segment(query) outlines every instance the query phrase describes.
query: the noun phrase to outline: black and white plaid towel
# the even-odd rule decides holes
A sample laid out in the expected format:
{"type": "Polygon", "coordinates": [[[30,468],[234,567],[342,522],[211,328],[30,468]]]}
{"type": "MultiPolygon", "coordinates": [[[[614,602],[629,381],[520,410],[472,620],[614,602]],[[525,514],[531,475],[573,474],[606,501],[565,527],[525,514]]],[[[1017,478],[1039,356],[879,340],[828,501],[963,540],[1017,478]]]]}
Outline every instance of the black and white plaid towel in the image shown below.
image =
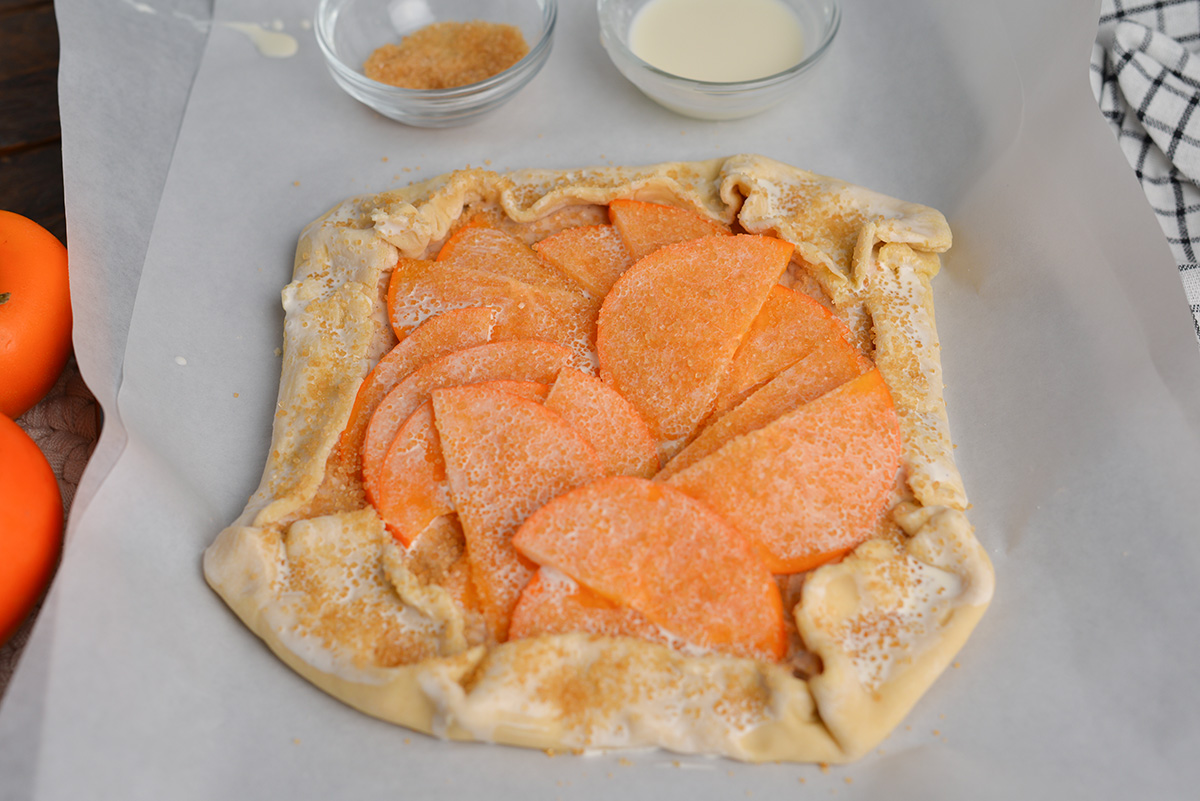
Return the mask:
{"type": "Polygon", "coordinates": [[[1098,35],[1091,62],[1092,86],[1103,114],[1108,119],[1155,212],[1175,256],[1194,319],[1196,336],[1200,340],[1200,131],[1200,0],[1102,0],[1098,35]]]}

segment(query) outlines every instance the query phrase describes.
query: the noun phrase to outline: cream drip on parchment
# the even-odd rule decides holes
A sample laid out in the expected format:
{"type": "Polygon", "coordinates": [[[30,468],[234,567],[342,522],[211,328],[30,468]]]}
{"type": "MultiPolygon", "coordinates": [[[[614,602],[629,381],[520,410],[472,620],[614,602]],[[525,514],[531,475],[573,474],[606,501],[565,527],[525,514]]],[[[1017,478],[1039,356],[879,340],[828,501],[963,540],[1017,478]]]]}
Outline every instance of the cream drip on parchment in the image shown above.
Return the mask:
{"type": "MultiPolygon", "coordinates": [[[[299,47],[297,39],[284,31],[284,23],[280,20],[274,20],[269,27],[261,24],[248,22],[229,22],[219,21],[214,24],[239,32],[251,40],[261,55],[270,58],[287,58],[297,54],[299,47]]],[[[213,23],[193,17],[178,11],[171,11],[172,16],[188,23],[199,32],[205,33],[210,30],[213,23]]],[[[158,14],[159,10],[152,5],[136,0],[124,0],[125,4],[136,12],[146,14],[158,14]]],[[[306,30],[312,26],[307,20],[303,20],[300,26],[306,30]]]]}

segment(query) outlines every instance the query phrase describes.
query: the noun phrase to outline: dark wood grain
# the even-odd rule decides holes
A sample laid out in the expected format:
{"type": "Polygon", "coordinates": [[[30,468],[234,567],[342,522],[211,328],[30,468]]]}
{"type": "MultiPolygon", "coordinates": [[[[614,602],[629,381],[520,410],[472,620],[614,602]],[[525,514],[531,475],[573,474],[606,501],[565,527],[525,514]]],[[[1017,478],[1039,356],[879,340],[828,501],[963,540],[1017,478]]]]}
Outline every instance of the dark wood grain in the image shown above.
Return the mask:
{"type": "Polygon", "coordinates": [[[44,226],[65,242],[66,236],[60,121],[58,111],[57,82],[59,44],[52,0],[0,0],[0,208],[26,216],[44,226]]]}
{"type": "MultiPolygon", "coordinates": [[[[61,137],[57,98],[57,68],[53,67],[14,76],[0,81],[0,109],[4,110],[0,117],[0,153],[6,153],[27,146],[38,146],[61,137]]],[[[0,40],[0,49],[5,46],[0,40]]]]}
{"type": "Polygon", "coordinates": [[[66,235],[61,144],[56,140],[44,145],[22,149],[18,152],[0,155],[0,208],[20,214],[36,221],[65,243],[66,235]]]}
{"type": "Polygon", "coordinates": [[[0,0],[0,80],[29,72],[57,69],[59,44],[53,4],[47,2],[18,4],[8,0],[0,0]]]}

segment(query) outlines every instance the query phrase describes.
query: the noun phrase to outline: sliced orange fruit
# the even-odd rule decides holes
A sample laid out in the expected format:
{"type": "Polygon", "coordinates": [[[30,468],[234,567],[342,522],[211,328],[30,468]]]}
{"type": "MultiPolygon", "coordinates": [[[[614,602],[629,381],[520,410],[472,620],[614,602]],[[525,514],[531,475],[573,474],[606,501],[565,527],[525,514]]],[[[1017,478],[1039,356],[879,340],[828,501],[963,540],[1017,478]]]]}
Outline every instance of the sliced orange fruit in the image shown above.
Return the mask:
{"type": "Polygon", "coordinates": [[[401,426],[380,467],[375,491],[372,495],[373,504],[393,536],[408,546],[434,519],[453,512],[437,433],[433,423],[432,404],[426,400],[401,426]]]}
{"type": "Polygon", "coordinates": [[[534,562],[557,569],[599,595],[619,605],[629,607],[691,644],[722,652],[773,660],[783,657],[786,642],[780,594],[775,581],[755,551],[728,523],[700,502],[667,485],[634,477],[611,477],[592,482],[557,497],[531,515],[515,534],[512,545],[534,562]]]}
{"type": "Polygon", "coordinates": [[[529,515],[559,494],[601,476],[602,468],[593,448],[560,417],[535,402],[508,393],[480,387],[461,386],[433,391],[432,404],[453,502],[463,528],[471,573],[482,611],[492,636],[499,642],[506,638],[512,611],[533,570],[512,547],[512,535],[529,515]]]}
{"type": "Polygon", "coordinates": [[[746,399],[705,426],[697,437],[672,459],[655,478],[665,480],[721,447],[732,439],[763,427],[784,414],[809,402],[871,369],[873,365],[847,342],[837,339],[818,348],[751,393],[746,399]]]}
{"type": "Polygon", "coordinates": [[[807,571],[867,539],[893,486],[900,463],[900,435],[892,398],[878,370],[873,369],[758,429],[734,439],[671,477],[667,483],[708,505],[747,537],[773,572],[782,574],[807,571]]]}
{"type": "Polygon", "coordinates": [[[597,344],[601,375],[640,412],[658,441],[661,455],[669,456],[677,452],[711,410],[721,380],[737,348],[790,259],[793,245],[764,235],[709,236],[663,247],[637,262],[615,284],[599,310],[597,344]]]}
{"type": "Polygon", "coordinates": [[[731,233],[727,227],[689,210],[667,205],[627,199],[616,199],[609,204],[609,216],[631,256],[637,260],[666,245],[707,236],[731,233]]]}
{"type": "Polygon", "coordinates": [[[457,309],[430,317],[384,355],[364,379],[355,398],[348,424],[340,436],[334,456],[341,461],[353,464],[355,474],[361,468],[360,453],[370,418],[378,404],[400,381],[425,363],[454,351],[489,342],[497,317],[495,310],[477,307],[457,309]]]}
{"type": "Polygon", "coordinates": [[[546,407],[562,416],[580,432],[596,450],[607,475],[633,475],[649,477],[657,471],[659,462],[655,440],[645,422],[631,404],[603,381],[574,369],[564,368],[559,373],[545,401],[546,407]]]}
{"type": "Polygon", "coordinates": [[[690,646],[746,657],[779,660],[788,648],[780,591],[772,574],[800,573],[845,553],[874,533],[900,466],[900,435],[890,394],[880,375],[852,344],[849,330],[817,300],[779,285],[794,246],[773,237],[738,234],[690,210],[620,199],[609,204],[610,225],[572,227],[531,245],[487,224],[467,224],[447,240],[435,261],[400,259],[388,288],[388,314],[402,342],[365,380],[337,453],[360,452],[365,493],[414,562],[484,620],[494,640],[578,631],[690,646]],[[597,357],[601,378],[588,374],[597,357]]]}
{"type": "Polygon", "coordinates": [[[422,366],[390,391],[372,414],[362,446],[363,483],[368,501],[374,504],[380,492],[379,481],[380,468],[397,433],[408,418],[430,395],[433,390],[452,386],[499,380],[533,381],[544,384],[552,384],[560,369],[573,363],[573,354],[561,346],[539,340],[508,340],[481,345],[453,352],[422,366]]]}
{"type": "Polygon", "coordinates": [[[592,345],[596,312],[594,303],[579,293],[543,286],[534,286],[509,278],[451,264],[425,260],[401,259],[393,271],[389,285],[387,305],[391,324],[400,337],[431,315],[464,307],[485,307],[497,311],[495,338],[537,338],[558,343],[577,351],[576,363],[586,369],[592,365],[592,345]]]}
{"type": "Polygon", "coordinates": [[[437,256],[437,261],[447,265],[454,265],[516,280],[530,286],[551,288],[576,293],[581,287],[558,271],[555,267],[541,259],[535,250],[509,233],[493,227],[472,224],[460,229],[444,243],[437,256]]]}
{"type": "Polygon", "coordinates": [[[633,264],[634,258],[626,248],[620,235],[612,225],[594,225],[568,229],[534,244],[533,249],[544,259],[573,280],[598,302],[604,298],[618,278],[633,264]]]}
{"type": "Polygon", "coordinates": [[[609,636],[629,636],[652,642],[667,643],[668,639],[662,629],[633,609],[615,604],[601,596],[582,587],[573,580],[553,569],[539,568],[523,591],[513,612],[508,639],[519,639],[542,635],[581,632],[609,636]]]}
{"type": "Polygon", "coordinates": [[[740,403],[751,391],[821,345],[842,342],[848,344],[854,340],[850,330],[816,299],[777,284],[772,289],[733,357],[729,370],[721,382],[712,414],[717,415],[740,403]]]}
{"type": "MultiPolygon", "coordinates": [[[[394,438],[380,467],[373,504],[392,534],[408,546],[436,518],[454,511],[437,431],[435,427],[431,401],[425,401],[403,424],[394,438]]],[[[505,392],[539,402],[545,401],[549,388],[546,384],[518,381],[493,381],[472,385],[505,392]]]]}

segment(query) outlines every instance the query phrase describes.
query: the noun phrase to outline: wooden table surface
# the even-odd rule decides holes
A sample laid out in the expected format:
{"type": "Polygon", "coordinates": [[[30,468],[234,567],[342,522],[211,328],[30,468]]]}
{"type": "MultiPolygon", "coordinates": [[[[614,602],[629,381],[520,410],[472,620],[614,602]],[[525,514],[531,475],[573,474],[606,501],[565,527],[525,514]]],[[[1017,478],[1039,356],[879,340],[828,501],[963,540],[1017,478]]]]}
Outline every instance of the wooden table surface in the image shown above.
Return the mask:
{"type": "Polygon", "coordinates": [[[0,0],[0,208],[21,214],[39,223],[66,242],[61,139],[57,97],[58,36],[52,0],[0,0]]]}

